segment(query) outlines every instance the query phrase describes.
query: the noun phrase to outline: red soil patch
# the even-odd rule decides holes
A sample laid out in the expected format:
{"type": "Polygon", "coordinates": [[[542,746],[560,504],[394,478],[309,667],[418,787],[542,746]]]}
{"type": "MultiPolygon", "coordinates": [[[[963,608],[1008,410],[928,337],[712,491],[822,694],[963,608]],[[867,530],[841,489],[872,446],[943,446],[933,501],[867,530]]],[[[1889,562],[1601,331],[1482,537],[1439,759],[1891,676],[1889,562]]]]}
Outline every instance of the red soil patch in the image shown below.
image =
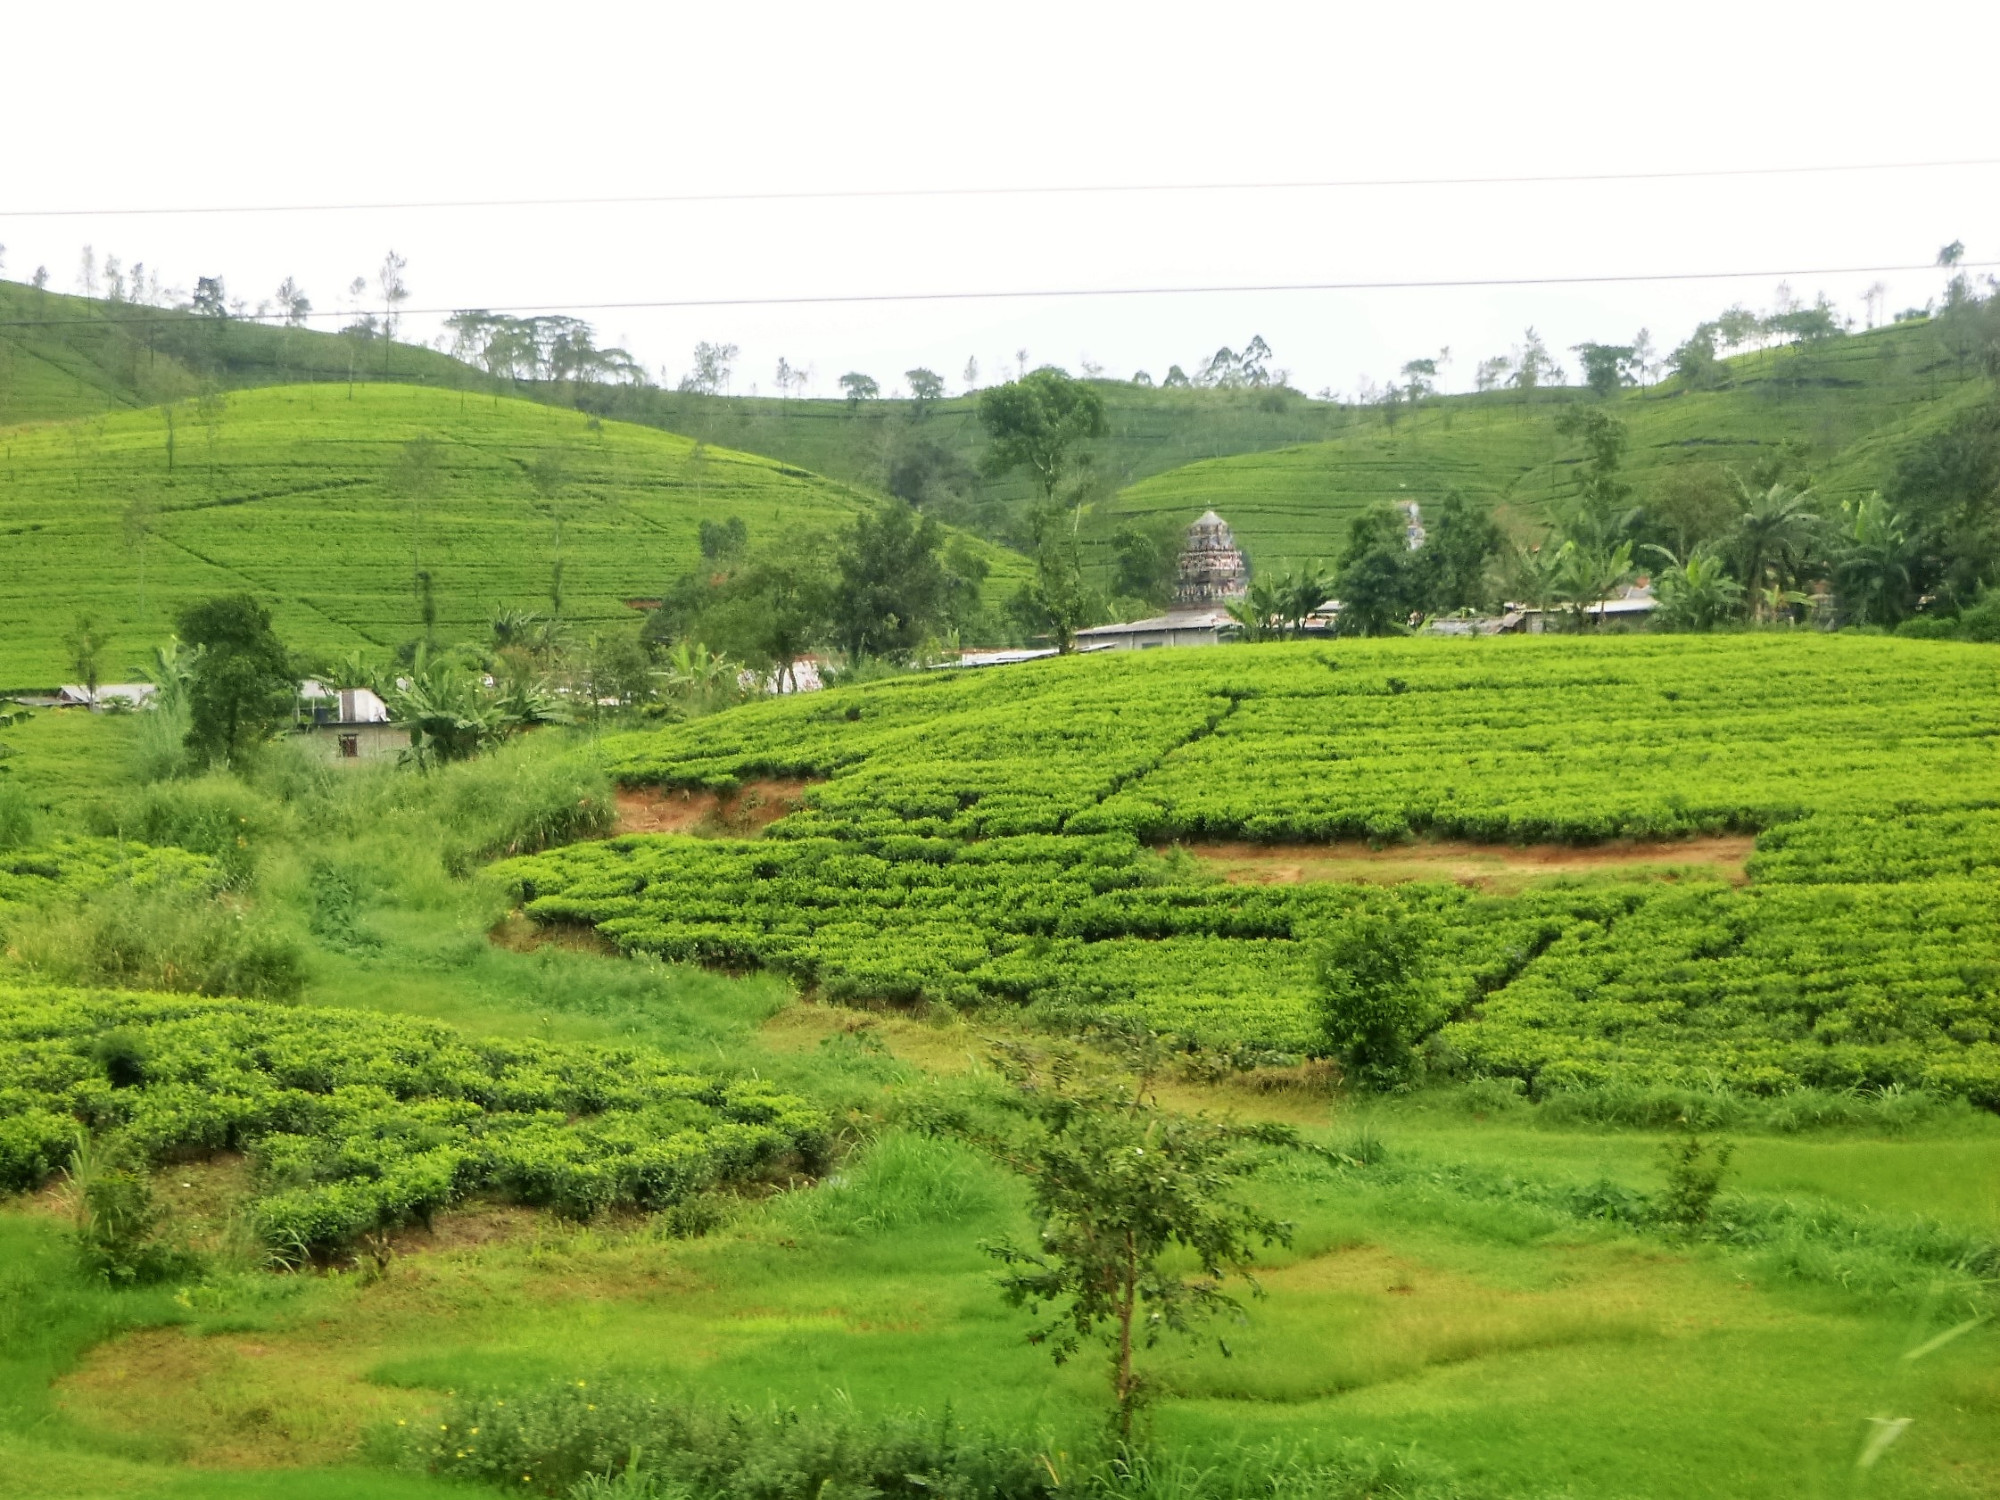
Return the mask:
{"type": "Polygon", "coordinates": [[[752,781],[727,794],[654,787],[622,788],[617,791],[617,833],[680,833],[738,837],[755,835],[773,822],[799,809],[804,792],[816,783],[806,780],[767,779],[752,781]]]}
{"type": "Polygon", "coordinates": [[[1725,878],[1739,884],[1747,880],[1745,864],[1754,847],[1755,837],[1730,835],[1661,842],[1614,841],[1592,846],[1544,845],[1514,846],[1442,841],[1373,847],[1359,841],[1307,846],[1277,846],[1242,843],[1215,843],[1186,846],[1195,858],[1233,884],[1283,884],[1325,881],[1392,883],[1421,880],[1448,880],[1484,888],[1514,888],[1540,878],[1568,874],[1622,872],[1670,877],[1686,874],[1725,878]]]}

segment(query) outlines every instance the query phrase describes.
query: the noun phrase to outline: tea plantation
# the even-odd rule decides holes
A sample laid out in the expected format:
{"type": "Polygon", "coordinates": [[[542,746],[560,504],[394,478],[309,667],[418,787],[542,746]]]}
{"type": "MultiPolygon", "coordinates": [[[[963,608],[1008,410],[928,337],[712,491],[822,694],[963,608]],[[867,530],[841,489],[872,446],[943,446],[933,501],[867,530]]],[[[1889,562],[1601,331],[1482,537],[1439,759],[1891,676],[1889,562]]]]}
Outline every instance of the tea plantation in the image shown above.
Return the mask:
{"type": "MultiPolygon", "coordinates": [[[[752,541],[840,531],[868,501],[864,495],[801,470],[664,433],[509,398],[388,384],[313,385],[244,390],[209,400],[0,432],[0,573],[45,586],[7,589],[0,599],[0,686],[48,686],[68,674],[61,638],[77,612],[93,613],[113,640],[103,677],[114,681],[137,669],[185,601],[246,589],[272,602],[278,630],[295,649],[336,653],[398,645],[421,632],[417,571],[430,574],[443,639],[479,638],[498,607],[549,611],[552,571],[560,560],[564,618],[585,629],[637,627],[630,600],[654,598],[697,559],[699,521],[742,516],[752,541]],[[426,439],[434,446],[413,464],[408,446],[426,439]]],[[[993,551],[1001,580],[1023,564],[993,551]]]]}
{"type": "Polygon", "coordinates": [[[534,918],[593,925],[625,949],[733,966],[768,964],[836,997],[1029,1002],[1089,1013],[1120,1012],[1209,1045],[1313,1049],[1314,946],[1359,906],[1419,914],[1435,937],[1423,1029],[1441,1065],[1522,1078],[1536,1089],[1619,1080],[1661,1083],[1716,1078],[1746,1089],[1917,1085],[2000,1105],[2000,883],[1993,881],[1988,810],[2000,804],[2000,663],[1979,646],[1806,637],[1363,642],[1057,661],[1002,673],[937,675],[776,703],[608,743],[621,779],[716,789],[764,776],[825,778],[759,841],[634,837],[509,861],[499,871],[534,918]],[[1233,887],[1145,849],[1174,840],[1464,837],[1517,842],[1663,838],[1720,831],[1765,832],[1747,889],[1710,879],[1568,881],[1501,898],[1448,885],[1233,887]]]}

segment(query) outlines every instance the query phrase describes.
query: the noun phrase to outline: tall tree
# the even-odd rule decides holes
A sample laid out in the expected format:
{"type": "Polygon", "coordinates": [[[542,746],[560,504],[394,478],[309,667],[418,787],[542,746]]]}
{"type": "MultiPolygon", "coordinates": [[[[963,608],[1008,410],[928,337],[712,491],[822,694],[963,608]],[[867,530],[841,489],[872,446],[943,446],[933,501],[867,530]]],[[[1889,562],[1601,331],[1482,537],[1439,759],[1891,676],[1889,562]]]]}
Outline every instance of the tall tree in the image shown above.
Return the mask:
{"type": "Polygon", "coordinates": [[[296,687],[290,656],[272,629],[269,612],[248,594],[216,597],[187,606],[177,616],[176,632],[183,646],[196,652],[188,693],[191,720],[186,743],[199,761],[235,765],[286,720],[296,687]]]}
{"type": "Polygon", "coordinates": [[[940,556],[944,533],[934,520],[893,499],[858,517],[836,559],[837,587],[833,596],[832,624],[849,658],[906,656],[941,619],[948,595],[946,571],[940,556]]]}
{"type": "Polygon", "coordinates": [[[862,401],[876,399],[880,393],[880,386],[872,377],[860,372],[850,371],[840,377],[838,383],[846,393],[850,408],[862,401]]]}
{"type": "Polygon", "coordinates": [[[72,667],[85,689],[87,700],[95,705],[102,657],[108,641],[107,635],[92,613],[77,613],[63,640],[72,667]]]}
{"type": "MultiPolygon", "coordinates": [[[[1815,539],[1820,519],[1810,508],[1815,501],[1811,490],[1797,489],[1780,481],[1758,491],[1739,481],[1738,488],[1741,510],[1735,526],[1733,550],[1740,566],[1740,577],[1755,601],[1769,574],[1775,573],[1780,584],[1799,574],[1815,539]]],[[[1754,610],[1761,618],[1762,606],[1758,602],[1754,610]]]]}
{"type": "Polygon", "coordinates": [[[1040,486],[1045,504],[1055,502],[1059,485],[1079,463],[1084,444],[1109,432],[1102,397],[1091,385],[1073,379],[1055,367],[1043,367],[1016,381],[982,392],[978,415],[991,440],[984,463],[989,473],[1000,474],[1022,466],[1029,470],[1040,486]]]}
{"type": "Polygon", "coordinates": [[[938,374],[926,368],[919,367],[904,372],[910,388],[917,415],[924,415],[928,404],[942,398],[944,391],[944,381],[938,374]]]}
{"type": "Polygon", "coordinates": [[[1581,361],[1586,386],[1600,399],[1607,399],[1617,394],[1620,389],[1636,383],[1635,370],[1641,361],[1637,345],[1616,345],[1586,342],[1573,346],[1581,361]]]}

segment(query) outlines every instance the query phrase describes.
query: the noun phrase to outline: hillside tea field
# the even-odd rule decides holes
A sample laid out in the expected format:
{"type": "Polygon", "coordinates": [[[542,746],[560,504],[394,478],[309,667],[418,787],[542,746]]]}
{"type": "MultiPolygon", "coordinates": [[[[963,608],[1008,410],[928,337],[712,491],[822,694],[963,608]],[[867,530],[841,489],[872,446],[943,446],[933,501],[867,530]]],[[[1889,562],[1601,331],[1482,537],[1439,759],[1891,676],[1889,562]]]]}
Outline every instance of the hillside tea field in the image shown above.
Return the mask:
{"type": "Polygon", "coordinates": [[[1975,646],[1805,637],[1365,642],[1095,658],[918,678],[784,701],[608,743],[621,779],[719,791],[758,777],[825,778],[758,841],[635,836],[504,863],[497,872],[539,921],[590,924],[629,951],[782,970],[834,997],[1027,1002],[1135,1016],[1208,1045],[1311,1049],[1314,945],[1360,903],[1424,910],[1435,936],[1427,1022],[1437,1057],[1535,1086],[1715,1079],[1754,1089],[1913,1085],[2000,1104],[2000,887],[1990,877],[1988,814],[2000,801],[1996,659],[1975,646]],[[1469,837],[1496,840],[1662,839],[1723,830],[1764,831],[1747,889],[1700,878],[1550,882],[1514,898],[1422,884],[1386,894],[1348,886],[1233,887],[1145,848],[1178,840],[1469,837]]]}
{"type": "Polygon", "coordinates": [[[51,685],[70,672],[61,639],[77,611],[93,613],[112,638],[106,678],[134,672],[186,601],[247,589],[271,603],[278,632],[293,648],[334,652],[395,646],[421,632],[415,572],[430,573],[444,637],[479,638],[500,606],[547,612],[553,564],[561,560],[565,618],[586,629],[638,626],[628,600],[654,598],[697,559],[699,521],[740,515],[752,541],[839,531],[867,502],[866,496],[802,470],[665,433],[514,399],[389,384],[289,386],[234,392],[212,404],[129,412],[0,432],[0,574],[61,584],[62,608],[49,608],[47,588],[9,588],[0,599],[0,682],[17,686],[51,685]],[[406,444],[425,437],[436,443],[429,473],[415,479],[404,464],[406,444]]]}

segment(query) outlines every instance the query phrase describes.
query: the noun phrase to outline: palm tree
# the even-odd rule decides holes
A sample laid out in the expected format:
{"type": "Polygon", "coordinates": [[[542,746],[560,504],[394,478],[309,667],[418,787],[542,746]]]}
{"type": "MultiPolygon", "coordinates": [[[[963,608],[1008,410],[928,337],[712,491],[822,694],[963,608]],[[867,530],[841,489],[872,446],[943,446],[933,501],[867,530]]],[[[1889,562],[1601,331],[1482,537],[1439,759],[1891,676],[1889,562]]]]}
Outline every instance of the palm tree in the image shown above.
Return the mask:
{"type": "Polygon", "coordinates": [[[1287,574],[1277,587],[1280,604],[1279,614],[1289,633],[1296,637],[1302,632],[1305,620],[1326,602],[1331,591],[1331,583],[1315,564],[1309,564],[1296,573],[1287,574]]]}
{"type": "Polygon", "coordinates": [[[1245,598],[1227,606],[1227,612],[1242,628],[1243,640],[1253,643],[1275,639],[1282,634],[1286,602],[1280,587],[1267,583],[1256,583],[1251,586],[1245,598]]]}
{"type": "Polygon", "coordinates": [[[1753,593],[1753,618],[1763,618],[1760,594],[1769,572],[1778,571],[1780,584],[1802,570],[1821,520],[1807,508],[1814,500],[1811,489],[1795,489],[1780,481],[1761,491],[1754,491],[1739,478],[1735,482],[1744,508],[1735,526],[1734,547],[1741,564],[1741,580],[1753,593]]]}

